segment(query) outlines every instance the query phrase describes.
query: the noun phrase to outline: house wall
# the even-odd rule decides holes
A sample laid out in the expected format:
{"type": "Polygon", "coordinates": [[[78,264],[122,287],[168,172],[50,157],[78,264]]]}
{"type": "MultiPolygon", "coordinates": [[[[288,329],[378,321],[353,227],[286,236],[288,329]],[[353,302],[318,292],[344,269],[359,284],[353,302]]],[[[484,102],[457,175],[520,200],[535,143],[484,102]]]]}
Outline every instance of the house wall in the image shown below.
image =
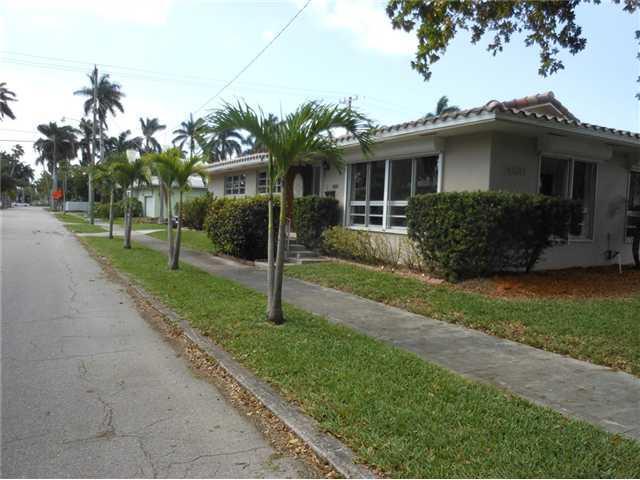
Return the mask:
{"type": "MultiPolygon", "coordinates": [[[[161,203],[159,187],[152,187],[154,188],[141,190],[136,193],[136,198],[142,203],[144,212],[145,205],[145,197],[149,196],[153,197],[151,211],[143,213],[147,216],[153,218],[159,218],[161,211],[161,203]]],[[[198,197],[206,195],[207,190],[203,188],[194,189],[195,188],[183,193],[183,203],[198,197]]],[[[179,191],[175,189],[172,192],[172,212],[175,216],[175,206],[178,201],[179,191]]]]}
{"type": "Polygon", "coordinates": [[[513,192],[534,193],[538,192],[538,176],[539,162],[537,141],[536,137],[528,137],[498,132],[492,137],[492,149],[490,177],[490,190],[501,190],[513,192]]]}
{"type": "Polygon", "coordinates": [[[447,138],[444,145],[442,189],[446,192],[451,191],[469,191],[486,190],[490,188],[491,165],[492,133],[480,133],[482,134],[469,135],[447,138]]]}

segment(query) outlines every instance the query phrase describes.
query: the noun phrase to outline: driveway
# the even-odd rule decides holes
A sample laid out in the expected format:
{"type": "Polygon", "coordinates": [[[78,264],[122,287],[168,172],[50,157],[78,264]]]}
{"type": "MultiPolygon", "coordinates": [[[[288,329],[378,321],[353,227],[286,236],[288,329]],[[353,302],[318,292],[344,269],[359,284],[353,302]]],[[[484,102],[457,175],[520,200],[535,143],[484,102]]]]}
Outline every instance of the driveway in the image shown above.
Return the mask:
{"type": "Polygon", "coordinates": [[[298,477],[312,474],[301,461],[278,455],[254,424],[229,404],[212,384],[197,377],[167,341],[139,315],[127,294],[118,286],[106,279],[98,265],[50,213],[34,207],[8,209],[0,213],[1,229],[2,316],[1,329],[1,424],[2,454],[1,473],[3,477],[298,477]]]}

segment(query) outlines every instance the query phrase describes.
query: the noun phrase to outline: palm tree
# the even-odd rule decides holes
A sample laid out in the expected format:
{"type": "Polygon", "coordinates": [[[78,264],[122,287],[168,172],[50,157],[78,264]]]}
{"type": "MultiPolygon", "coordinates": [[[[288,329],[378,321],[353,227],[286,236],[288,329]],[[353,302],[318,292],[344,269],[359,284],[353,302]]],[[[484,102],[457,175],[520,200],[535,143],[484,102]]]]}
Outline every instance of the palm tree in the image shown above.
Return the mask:
{"type": "MultiPolygon", "coordinates": [[[[251,154],[262,153],[266,151],[266,147],[259,142],[254,135],[250,134],[245,138],[243,143],[245,147],[247,147],[244,153],[247,154],[251,154]]],[[[269,112],[266,121],[269,122],[277,123],[279,120],[277,116],[269,112]]]]}
{"type": "Polygon", "coordinates": [[[166,129],[166,125],[161,125],[158,118],[147,118],[146,121],[142,118],[139,119],[144,140],[144,150],[146,153],[154,151],[159,152],[161,151],[161,147],[158,141],[154,137],[155,133],[162,130],[166,129]]]}
{"type": "Polygon", "coordinates": [[[190,114],[189,119],[182,122],[180,128],[173,131],[175,136],[173,139],[173,144],[178,146],[181,150],[188,141],[190,157],[194,154],[196,145],[201,145],[203,142],[203,137],[206,132],[206,125],[203,118],[193,119],[193,114],[190,114]]]}
{"type": "Polygon", "coordinates": [[[132,211],[132,198],[136,190],[140,188],[143,184],[149,184],[149,170],[146,162],[142,158],[138,157],[132,161],[127,160],[125,161],[121,160],[113,164],[113,169],[116,181],[125,191],[126,199],[125,224],[124,249],[131,249],[132,211]]]}
{"type": "Polygon", "coordinates": [[[34,148],[39,155],[36,159],[36,164],[42,164],[51,173],[52,179],[52,187],[50,200],[52,208],[54,207],[53,194],[58,188],[57,170],[61,163],[75,158],[77,153],[78,145],[76,134],[79,132],[71,126],[63,126],[59,127],[54,121],[47,124],[37,125],[37,129],[43,137],[37,140],[34,144],[34,148]]]}
{"type": "Polygon", "coordinates": [[[0,120],[6,116],[12,119],[15,119],[15,115],[9,106],[9,102],[16,101],[16,94],[12,91],[9,90],[6,86],[6,82],[0,82],[0,120]]]}
{"type": "MultiPolygon", "coordinates": [[[[84,112],[86,116],[93,109],[92,136],[95,144],[95,132],[96,122],[98,123],[99,133],[98,139],[100,152],[99,161],[102,162],[104,157],[104,142],[103,129],[107,129],[106,117],[108,113],[115,116],[118,109],[122,114],[124,111],[121,101],[124,95],[121,90],[121,85],[110,81],[108,73],[98,77],[97,67],[93,72],[87,75],[90,80],[90,86],[82,88],[74,92],[74,95],[79,95],[87,97],[84,104],[84,112]]],[[[89,174],[89,211],[90,223],[94,224],[94,218],[93,205],[94,201],[93,186],[93,173],[91,168],[89,174]]],[[[92,155],[91,166],[94,163],[92,155]]]]}
{"type": "Polygon", "coordinates": [[[241,134],[234,129],[229,129],[222,131],[218,131],[209,127],[208,132],[210,137],[205,146],[205,151],[210,163],[218,162],[242,152],[242,145],[245,141],[241,134]]]}
{"type": "Polygon", "coordinates": [[[143,142],[143,138],[138,136],[131,138],[128,137],[132,134],[130,130],[125,130],[116,137],[110,137],[106,139],[106,150],[110,153],[126,153],[127,150],[132,150],[141,151],[143,142]]]}
{"type": "Polygon", "coordinates": [[[96,181],[109,195],[109,239],[113,239],[114,211],[114,201],[115,191],[118,185],[117,180],[117,175],[114,166],[118,163],[127,163],[127,157],[125,152],[114,152],[109,154],[108,154],[104,162],[96,167],[96,181]]]}
{"type": "Polygon", "coordinates": [[[173,232],[172,211],[172,191],[176,177],[176,170],[175,165],[182,154],[180,149],[172,148],[164,152],[152,152],[145,154],[144,158],[148,163],[159,180],[161,189],[161,201],[165,202],[167,217],[167,236],[169,249],[168,250],[168,265],[171,266],[174,252],[173,232]]]}
{"type": "MultiPolygon", "coordinates": [[[[171,189],[175,183],[179,193],[177,216],[178,217],[176,239],[172,254],[170,252],[170,261],[169,265],[170,269],[175,270],[179,269],[179,260],[181,241],[181,233],[182,221],[181,217],[183,200],[183,193],[190,188],[189,178],[195,175],[204,176],[204,166],[199,157],[190,156],[188,159],[183,159],[181,150],[176,149],[172,149],[168,151],[160,154],[156,154],[153,161],[159,171],[165,172],[170,183],[166,183],[165,187],[169,193],[168,197],[170,202],[171,189]]],[[[171,232],[171,225],[168,230],[171,232]]]]}
{"type": "Polygon", "coordinates": [[[369,154],[372,142],[371,135],[372,124],[368,118],[353,109],[313,102],[304,103],[278,123],[270,122],[260,110],[256,111],[240,101],[236,105],[226,104],[211,115],[211,122],[216,130],[222,132],[237,129],[246,131],[264,145],[269,155],[269,191],[271,192],[274,179],[278,178],[282,179],[280,203],[279,228],[275,266],[272,261],[273,253],[271,248],[273,231],[270,212],[269,227],[269,236],[268,311],[268,319],[277,324],[284,322],[282,307],[282,287],[285,252],[286,219],[290,216],[290,205],[287,201],[293,182],[293,167],[320,159],[341,169],[343,152],[332,133],[336,129],[344,129],[356,139],[365,155],[369,154]]]}
{"type": "Polygon", "coordinates": [[[428,113],[425,117],[429,118],[445,114],[456,112],[461,109],[457,106],[449,106],[449,100],[447,96],[441,96],[438,101],[436,107],[436,111],[428,113]]]}
{"type": "Polygon", "coordinates": [[[79,133],[80,137],[78,143],[80,151],[80,164],[85,167],[91,165],[92,161],[92,153],[95,149],[92,147],[93,135],[93,124],[91,120],[86,118],[80,119],[79,128],[79,133]]]}

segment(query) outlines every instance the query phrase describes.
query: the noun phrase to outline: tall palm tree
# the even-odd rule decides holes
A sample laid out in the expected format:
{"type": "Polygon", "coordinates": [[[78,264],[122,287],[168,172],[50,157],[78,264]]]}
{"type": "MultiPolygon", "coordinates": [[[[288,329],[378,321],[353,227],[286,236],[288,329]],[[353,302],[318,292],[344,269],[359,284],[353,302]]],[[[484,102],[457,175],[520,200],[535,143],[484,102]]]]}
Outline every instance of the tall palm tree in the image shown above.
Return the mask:
{"type": "Polygon", "coordinates": [[[94,150],[92,145],[93,139],[93,124],[91,120],[86,118],[80,119],[79,128],[79,138],[78,143],[80,151],[80,164],[85,167],[91,165],[92,161],[92,154],[94,150]]]}
{"type": "Polygon", "coordinates": [[[199,175],[204,178],[204,166],[199,157],[190,156],[188,159],[183,159],[181,150],[176,149],[172,149],[168,151],[157,155],[153,160],[156,167],[161,171],[166,172],[171,182],[166,185],[169,199],[171,190],[174,185],[178,190],[179,194],[177,212],[177,219],[178,217],[176,238],[169,264],[170,269],[175,270],[179,269],[179,259],[181,243],[181,235],[182,221],[181,217],[183,201],[183,193],[190,188],[189,180],[194,175],[199,175]]]}
{"type": "Polygon", "coordinates": [[[167,236],[169,249],[168,250],[168,265],[171,266],[172,262],[174,249],[173,234],[172,209],[172,192],[176,178],[176,173],[175,164],[182,154],[180,149],[172,148],[164,152],[152,152],[145,154],[144,158],[151,167],[152,171],[159,179],[162,193],[161,200],[165,202],[167,217],[167,236]]]}
{"type": "Polygon", "coordinates": [[[142,118],[139,119],[144,140],[144,151],[148,153],[153,151],[157,152],[161,151],[161,146],[158,141],[153,136],[159,131],[166,129],[166,125],[161,125],[158,118],[147,118],[146,121],[142,118]]]}
{"type": "MultiPolygon", "coordinates": [[[[273,179],[278,178],[282,179],[278,237],[275,267],[272,262],[273,254],[269,246],[268,303],[268,319],[277,324],[284,322],[282,307],[282,286],[285,251],[286,220],[290,214],[290,206],[287,200],[293,181],[293,167],[320,159],[341,169],[343,162],[343,150],[338,146],[335,138],[331,133],[337,129],[344,129],[356,139],[365,155],[369,154],[372,142],[371,135],[372,124],[368,118],[355,110],[339,106],[327,105],[313,101],[304,103],[278,123],[268,121],[260,110],[256,111],[241,101],[234,105],[226,104],[212,114],[210,120],[215,129],[222,132],[237,129],[246,131],[264,145],[270,157],[269,162],[269,191],[272,191],[273,179]]],[[[273,244],[272,238],[273,232],[270,213],[269,230],[269,245],[273,244]]]]}
{"type": "Polygon", "coordinates": [[[245,141],[241,134],[234,129],[229,129],[222,131],[215,130],[215,128],[209,128],[208,131],[209,137],[206,143],[205,148],[206,155],[210,163],[218,162],[226,159],[235,154],[237,155],[242,152],[242,146],[245,141]]]}
{"type": "MultiPolygon", "coordinates": [[[[245,139],[243,143],[246,148],[244,152],[246,154],[251,154],[262,153],[266,151],[266,147],[253,135],[249,134],[245,139]]],[[[271,113],[267,115],[266,121],[269,122],[277,123],[279,120],[277,116],[271,113]]]]}
{"type": "MultiPolygon", "coordinates": [[[[104,140],[103,129],[107,130],[107,124],[106,119],[108,114],[115,116],[118,109],[122,114],[124,111],[121,101],[124,96],[120,84],[113,82],[109,79],[109,74],[98,75],[97,68],[93,72],[87,75],[90,81],[90,85],[74,92],[74,95],[79,95],[87,97],[84,104],[84,112],[86,116],[93,109],[93,130],[94,146],[96,136],[95,132],[96,122],[100,133],[98,137],[100,155],[98,160],[102,163],[104,156],[104,140]]],[[[90,223],[94,224],[94,219],[93,204],[94,200],[93,187],[93,168],[89,169],[89,211],[90,223]]],[[[94,162],[92,156],[91,167],[94,162]]]]}
{"type": "Polygon", "coordinates": [[[131,249],[132,211],[132,199],[135,192],[143,185],[149,183],[149,169],[146,161],[139,157],[132,161],[122,159],[113,164],[113,171],[117,182],[125,191],[126,199],[125,224],[124,249],[131,249]]]}
{"type": "Polygon", "coordinates": [[[71,126],[59,126],[54,122],[49,122],[51,123],[38,125],[37,129],[42,136],[34,144],[34,149],[39,154],[35,163],[44,165],[47,170],[51,173],[52,179],[52,187],[50,200],[52,209],[54,205],[52,193],[58,189],[58,183],[57,172],[61,163],[75,158],[78,150],[78,144],[76,134],[79,132],[71,126]]]}
{"type": "Polygon", "coordinates": [[[143,138],[138,136],[131,138],[128,137],[132,134],[130,130],[125,130],[115,137],[110,137],[106,139],[106,150],[110,153],[124,153],[128,150],[132,150],[141,151],[143,142],[143,138]]]}
{"type": "Polygon", "coordinates": [[[13,91],[9,90],[6,86],[6,82],[0,82],[0,121],[6,116],[12,119],[15,119],[15,115],[9,106],[9,102],[16,101],[16,95],[13,91]]]}
{"type": "Polygon", "coordinates": [[[425,117],[429,118],[445,114],[456,112],[461,109],[457,106],[451,105],[450,107],[448,98],[446,95],[440,97],[437,103],[436,107],[436,111],[428,113],[425,117]]]}
{"type": "Polygon", "coordinates": [[[190,157],[194,155],[196,145],[201,145],[203,142],[203,138],[206,131],[206,125],[204,119],[198,118],[194,121],[193,114],[190,114],[189,119],[182,122],[180,128],[173,131],[174,137],[172,143],[182,149],[183,149],[186,142],[188,142],[190,157]]]}

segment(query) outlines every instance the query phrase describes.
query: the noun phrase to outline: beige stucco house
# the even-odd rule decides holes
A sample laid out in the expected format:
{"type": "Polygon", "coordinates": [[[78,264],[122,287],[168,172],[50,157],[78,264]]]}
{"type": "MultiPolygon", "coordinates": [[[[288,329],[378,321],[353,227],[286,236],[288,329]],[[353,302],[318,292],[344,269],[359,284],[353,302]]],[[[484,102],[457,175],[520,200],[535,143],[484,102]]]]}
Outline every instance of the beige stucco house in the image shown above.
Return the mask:
{"type": "MultiPolygon", "coordinates": [[[[134,196],[141,202],[143,209],[143,216],[153,218],[166,219],[165,204],[164,200],[161,194],[160,183],[157,177],[152,177],[150,184],[134,191],[134,196]]],[[[189,178],[190,189],[183,193],[183,201],[188,201],[199,196],[203,196],[207,194],[207,186],[200,177],[196,175],[189,178]]],[[[174,216],[175,214],[175,206],[178,202],[179,192],[175,187],[172,192],[172,206],[174,216]]]]}
{"type": "MultiPolygon", "coordinates": [[[[405,212],[408,199],[413,195],[430,192],[500,190],[562,196],[580,201],[585,209],[581,234],[546,252],[537,268],[558,268],[631,262],[630,234],[632,226],[640,225],[640,134],[581,122],[549,92],[505,102],[491,101],[480,107],[380,128],[376,132],[373,154],[366,159],[354,139],[348,135],[339,138],[347,166],[341,171],[318,162],[301,168],[294,182],[294,195],[317,195],[334,197],[340,201],[342,224],[348,228],[378,232],[395,244],[407,233],[405,212]]],[[[208,170],[210,191],[217,196],[240,196],[266,193],[266,153],[234,158],[211,165],[208,170]]]]}

